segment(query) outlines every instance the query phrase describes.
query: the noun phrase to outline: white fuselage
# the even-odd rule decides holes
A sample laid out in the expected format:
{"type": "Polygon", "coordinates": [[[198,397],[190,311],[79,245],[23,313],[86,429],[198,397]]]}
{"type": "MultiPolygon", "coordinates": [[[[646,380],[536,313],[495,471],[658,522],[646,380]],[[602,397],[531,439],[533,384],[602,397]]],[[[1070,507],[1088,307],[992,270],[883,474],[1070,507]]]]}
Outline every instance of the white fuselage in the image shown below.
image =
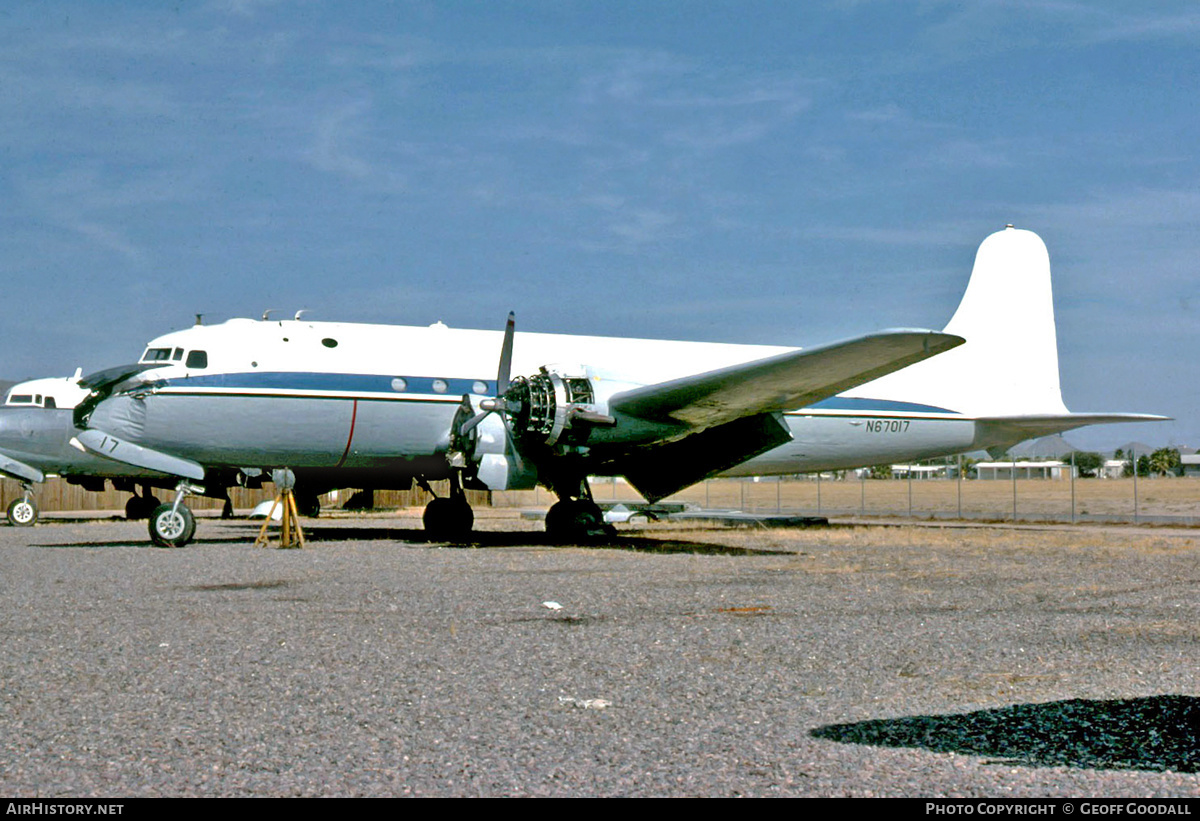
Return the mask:
{"type": "MultiPolygon", "coordinates": [[[[99,404],[88,426],[209,466],[240,467],[335,467],[427,472],[429,459],[447,451],[452,420],[465,393],[477,401],[496,394],[495,371],[503,334],[499,332],[446,328],[235,319],[219,325],[194,327],[152,340],[142,360],[165,363],[139,376],[143,383],[99,404]]],[[[856,398],[836,397],[785,415],[794,440],[730,471],[733,475],[784,474],[911,459],[971,448],[975,437],[974,423],[951,410],[892,400],[874,400],[860,387],[856,398]]],[[[599,386],[613,382],[623,388],[655,383],[771,356],[793,349],[769,346],[518,333],[513,344],[513,375],[531,374],[552,363],[562,372],[583,371],[599,386]]]]}

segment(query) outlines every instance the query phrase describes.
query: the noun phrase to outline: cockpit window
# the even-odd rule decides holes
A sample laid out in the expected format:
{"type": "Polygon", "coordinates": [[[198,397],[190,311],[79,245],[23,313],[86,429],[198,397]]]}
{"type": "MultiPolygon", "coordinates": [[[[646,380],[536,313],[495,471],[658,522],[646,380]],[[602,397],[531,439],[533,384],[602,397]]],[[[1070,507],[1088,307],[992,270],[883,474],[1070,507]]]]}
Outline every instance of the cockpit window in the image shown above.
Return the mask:
{"type": "Polygon", "coordinates": [[[170,360],[172,353],[172,348],[148,348],[143,355],[140,362],[153,362],[166,361],[170,360]]]}
{"type": "Polygon", "coordinates": [[[202,369],[207,368],[208,363],[206,351],[200,350],[194,350],[189,352],[185,363],[186,367],[196,369],[202,369]]]}
{"type": "Polygon", "coordinates": [[[40,394],[10,394],[5,401],[5,405],[12,405],[33,406],[54,409],[57,407],[54,397],[48,395],[44,396],[40,394]]]}
{"type": "Polygon", "coordinates": [[[183,358],[184,350],[181,348],[175,348],[172,358],[173,361],[178,361],[183,358]]]}

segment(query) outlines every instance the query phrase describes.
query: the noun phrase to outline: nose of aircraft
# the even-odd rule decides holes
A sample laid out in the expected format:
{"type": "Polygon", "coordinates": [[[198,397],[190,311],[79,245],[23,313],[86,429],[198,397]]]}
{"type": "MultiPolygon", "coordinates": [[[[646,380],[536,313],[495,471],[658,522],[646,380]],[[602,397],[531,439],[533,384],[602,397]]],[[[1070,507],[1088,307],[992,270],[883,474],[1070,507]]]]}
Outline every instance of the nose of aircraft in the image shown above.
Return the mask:
{"type": "Polygon", "coordinates": [[[0,450],[14,451],[27,454],[49,455],[55,453],[75,432],[70,410],[0,407],[0,450]]]}
{"type": "Polygon", "coordinates": [[[45,477],[42,468],[30,463],[37,461],[37,449],[46,445],[45,441],[40,442],[33,432],[32,425],[36,420],[31,411],[0,408],[0,472],[25,482],[43,482],[45,477]]]}
{"type": "Polygon", "coordinates": [[[13,445],[19,442],[21,428],[21,416],[28,412],[22,411],[16,411],[0,407],[0,448],[13,445]]]}

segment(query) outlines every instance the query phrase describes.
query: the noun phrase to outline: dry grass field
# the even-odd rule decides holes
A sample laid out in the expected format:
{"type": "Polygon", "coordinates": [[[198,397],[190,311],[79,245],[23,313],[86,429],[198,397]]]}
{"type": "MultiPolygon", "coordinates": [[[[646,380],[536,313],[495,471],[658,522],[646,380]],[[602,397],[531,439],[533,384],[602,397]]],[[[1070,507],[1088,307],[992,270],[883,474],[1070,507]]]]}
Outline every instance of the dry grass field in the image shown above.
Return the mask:
{"type": "MultiPolygon", "coordinates": [[[[753,512],[794,512],[830,515],[945,517],[962,513],[966,518],[1008,520],[1014,516],[1014,485],[1011,481],[949,480],[906,481],[902,480],[803,480],[759,481],[726,479],[701,483],[666,500],[708,508],[743,510],[753,512]]],[[[1129,479],[1108,480],[1088,479],[1068,480],[1020,479],[1015,484],[1017,518],[1028,519],[1043,517],[1055,520],[1070,519],[1073,505],[1076,516],[1129,518],[1141,517],[1184,517],[1200,524],[1200,477],[1161,477],[1137,480],[1129,479]]],[[[536,507],[548,505],[554,498],[545,492],[495,494],[496,506],[536,507]]],[[[592,487],[598,501],[638,499],[638,495],[622,482],[598,481],[592,487]]]]}

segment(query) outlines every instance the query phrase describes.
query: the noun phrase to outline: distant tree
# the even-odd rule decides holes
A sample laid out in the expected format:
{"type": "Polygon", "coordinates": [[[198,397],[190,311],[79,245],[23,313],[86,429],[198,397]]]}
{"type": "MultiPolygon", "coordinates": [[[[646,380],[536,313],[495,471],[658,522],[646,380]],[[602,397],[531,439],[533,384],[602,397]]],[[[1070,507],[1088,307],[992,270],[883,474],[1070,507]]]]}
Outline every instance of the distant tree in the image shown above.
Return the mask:
{"type": "Polygon", "coordinates": [[[1146,453],[1137,458],[1137,475],[1140,477],[1148,477],[1151,472],[1151,466],[1150,457],[1146,453]]]}
{"type": "Polygon", "coordinates": [[[869,470],[869,477],[872,479],[889,479],[893,478],[893,472],[890,464],[883,465],[879,465],[871,466],[869,470]]]}
{"type": "Polygon", "coordinates": [[[1119,448],[1114,451],[1113,458],[1116,460],[1125,460],[1125,454],[1123,449],[1119,448]]]}
{"type": "Polygon", "coordinates": [[[1161,448],[1150,454],[1148,467],[1150,471],[1164,477],[1170,472],[1176,471],[1181,463],[1180,455],[1178,449],[1172,448],[1161,448]]]}
{"type": "Polygon", "coordinates": [[[1075,451],[1073,455],[1074,463],[1081,477],[1095,477],[1105,461],[1100,453],[1092,452],[1075,451]]]}

